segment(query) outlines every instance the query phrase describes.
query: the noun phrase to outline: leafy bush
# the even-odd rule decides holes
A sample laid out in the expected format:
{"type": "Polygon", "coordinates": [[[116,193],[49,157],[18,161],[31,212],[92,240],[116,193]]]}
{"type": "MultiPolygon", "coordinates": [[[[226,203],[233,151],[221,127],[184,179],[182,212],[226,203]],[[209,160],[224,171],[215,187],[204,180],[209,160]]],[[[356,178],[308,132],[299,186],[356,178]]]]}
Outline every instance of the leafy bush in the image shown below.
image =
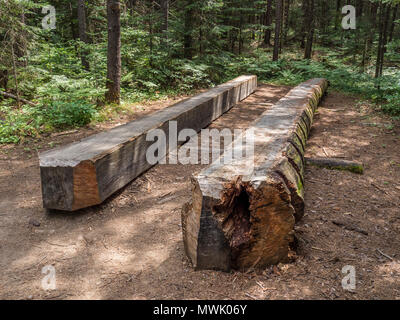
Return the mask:
{"type": "Polygon", "coordinates": [[[43,114],[39,109],[35,107],[25,106],[19,110],[11,107],[5,106],[0,106],[0,143],[18,143],[23,137],[32,136],[37,136],[42,127],[44,123],[43,114]]]}
{"type": "MultiPolygon", "coordinates": [[[[237,55],[224,51],[215,52],[196,56],[193,60],[186,60],[177,55],[155,50],[149,55],[143,31],[123,32],[122,62],[121,97],[124,103],[158,99],[172,94],[187,93],[199,88],[210,87],[229,80],[242,74],[256,74],[260,82],[269,82],[294,86],[313,77],[323,77],[328,79],[333,90],[357,95],[375,102],[382,111],[394,116],[400,116],[400,74],[396,68],[385,68],[385,75],[375,80],[373,75],[363,72],[345,59],[342,52],[326,48],[317,48],[319,55],[317,60],[304,60],[301,51],[294,49],[287,49],[281,56],[281,60],[273,62],[270,51],[263,49],[253,49],[251,54],[237,55]]],[[[0,143],[18,143],[21,138],[28,136],[36,137],[42,131],[87,125],[91,120],[102,121],[109,118],[106,111],[111,108],[117,113],[119,108],[107,106],[101,109],[104,103],[106,59],[106,47],[102,43],[89,45],[91,67],[89,72],[83,69],[75,51],[74,42],[60,46],[42,43],[33,54],[29,66],[19,72],[19,87],[25,98],[39,102],[37,107],[25,106],[19,109],[12,107],[16,102],[12,100],[2,100],[0,107],[0,143]]],[[[400,42],[394,42],[388,53],[394,60],[399,59],[397,52],[400,42]]],[[[10,87],[14,87],[13,78],[10,78],[10,87]]],[[[176,50],[171,46],[171,53],[176,50]]]]}
{"type": "Polygon", "coordinates": [[[90,123],[96,111],[94,106],[84,101],[78,101],[74,102],[53,102],[47,109],[45,117],[45,121],[51,125],[56,128],[62,128],[78,126],[83,126],[90,123]]]}

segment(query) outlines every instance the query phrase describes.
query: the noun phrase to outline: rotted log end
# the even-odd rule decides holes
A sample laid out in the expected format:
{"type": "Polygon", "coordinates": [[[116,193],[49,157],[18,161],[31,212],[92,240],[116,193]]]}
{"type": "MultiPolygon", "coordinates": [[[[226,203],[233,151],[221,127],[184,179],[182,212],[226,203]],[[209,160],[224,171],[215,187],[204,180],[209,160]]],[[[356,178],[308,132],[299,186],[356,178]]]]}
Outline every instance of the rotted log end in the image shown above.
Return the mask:
{"type": "Polygon", "coordinates": [[[249,225],[248,235],[245,242],[238,248],[233,247],[233,253],[231,262],[234,269],[245,270],[249,268],[261,268],[281,262],[288,261],[289,246],[293,239],[293,230],[295,222],[295,210],[291,202],[291,193],[286,184],[280,176],[272,173],[269,178],[261,183],[257,188],[247,184],[245,188],[248,199],[249,225]]]}
{"type": "MultiPolygon", "coordinates": [[[[250,268],[265,268],[266,266],[288,261],[289,246],[293,241],[293,229],[295,221],[295,210],[291,203],[290,191],[279,175],[273,175],[270,181],[262,182],[260,186],[255,189],[249,182],[243,181],[239,178],[225,185],[220,201],[216,202],[208,197],[196,197],[192,203],[185,205],[182,211],[182,225],[185,250],[195,269],[213,269],[227,271],[232,269],[243,270],[250,268]]],[[[198,185],[195,184],[196,194],[200,195],[198,185]]]]}

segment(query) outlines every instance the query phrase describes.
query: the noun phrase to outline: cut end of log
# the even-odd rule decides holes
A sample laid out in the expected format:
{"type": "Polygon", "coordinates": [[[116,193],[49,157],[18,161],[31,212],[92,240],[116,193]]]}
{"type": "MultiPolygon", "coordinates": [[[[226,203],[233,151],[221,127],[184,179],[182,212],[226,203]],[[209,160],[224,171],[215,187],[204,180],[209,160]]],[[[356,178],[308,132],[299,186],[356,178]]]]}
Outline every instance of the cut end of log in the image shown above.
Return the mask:
{"type": "MultiPolygon", "coordinates": [[[[214,269],[227,271],[234,269],[243,271],[249,268],[263,268],[268,265],[275,264],[288,260],[289,247],[293,241],[293,229],[295,222],[295,210],[291,202],[290,192],[279,175],[274,175],[270,179],[256,190],[247,181],[242,181],[240,177],[226,184],[222,193],[220,202],[216,202],[208,198],[203,203],[199,203],[200,199],[206,199],[198,193],[193,203],[186,204],[183,209],[182,222],[185,247],[186,253],[191,260],[196,269],[214,269]],[[197,228],[191,229],[195,220],[197,228]]],[[[202,192],[198,187],[196,192],[202,192]]]]}
{"type": "Polygon", "coordinates": [[[95,205],[101,203],[101,199],[99,193],[97,181],[96,170],[94,163],[91,161],[83,161],[77,166],[73,169],[73,190],[74,198],[73,203],[72,210],[76,210],[87,207],[95,205]]]}

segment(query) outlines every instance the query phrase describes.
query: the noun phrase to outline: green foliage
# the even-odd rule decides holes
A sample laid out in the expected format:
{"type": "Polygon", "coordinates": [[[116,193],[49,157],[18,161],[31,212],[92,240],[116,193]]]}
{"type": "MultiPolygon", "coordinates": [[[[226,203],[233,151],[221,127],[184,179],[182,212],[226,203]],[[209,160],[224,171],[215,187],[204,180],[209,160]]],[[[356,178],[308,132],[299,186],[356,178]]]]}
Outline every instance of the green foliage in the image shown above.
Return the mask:
{"type": "Polygon", "coordinates": [[[21,110],[14,109],[13,107],[5,106],[0,106],[0,143],[17,143],[23,138],[29,136],[34,137],[38,135],[39,131],[43,131],[44,128],[42,126],[44,122],[43,116],[43,112],[39,109],[35,107],[24,106],[21,110]]]}
{"type": "Polygon", "coordinates": [[[86,124],[90,123],[93,117],[97,110],[90,104],[84,101],[77,101],[68,103],[60,102],[53,102],[46,110],[44,117],[46,123],[51,124],[55,128],[65,128],[77,126],[77,127],[86,125],[86,124]]]}
{"type": "MultiPolygon", "coordinates": [[[[393,40],[386,45],[384,73],[382,77],[374,79],[376,52],[379,35],[379,24],[375,27],[365,61],[363,55],[372,26],[370,11],[365,9],[355,31],[344,31],[339,27],[341,15],[337,13],[335,1],[315,2],[315,29],[314,58],[309,61],[303,59],[304,51],[298,47],[303,33],[304,15],[303,1],[297,0],[291,1],[289,16],[283,25],[284,41],[279,61],[272,62],[271,48],[263,46],[264,31],[274,29],[275,21],[269,26],[264,25],[266,0],[245,1],[241,0],[182,1],[170,2],[168,31],[162,31],[163,14],[157,1],[133,1],[121,1],[121,56],[122,60],[121,91],[122,104],[126,106],[133,102],[158,99],[169,95],[188,93],[200,88],[210,87],[229,80],[241,74],[256,74],[260,81],[294,85],[314,77],[324,77],[329,80],[332,89],[356,95],[373,101],[382,111],[394,116],[400,116],[400,60],[399,19],[394,26],[393,40]],[[184,59],[184,39],[189,33],[192,39],[193,60],[184,59]],[[185,15],[189,8],[193,13],[190,20],[191,30],[187,30],[185,15]]],[[[0,99],[0,143],[17,143],[25,137],[35,137],[46,131],[86,125],[92,120],[102,121],[121,111],[118,107],[104,105],[104,98],[107,68],[107,18],[105,2],[101,0],[85,1],[88,43],[78,41],[77,1],[15,0],[0,1],[0,81],[4,70],[8,71],[6,88],[2,89],[37,103],[37,107],[17,106],[16,101],[11,99],[0,99]],[[57,14],[57,26],[55,30],[42,30],[41,25],[41,7],[46,4],[54,4],[57,14]],[[90,67],[87,71],[82,65],[81,55],[84,51],[90,67]]],[[[379,8],[376,17],[378,21],[381,12],[379,8]]],[[[396,4],[398,0],[384,1],[396,4]]]]}
{"type": "Polygon", "coordinates": [[[55,129],[64,129],[72,127],[79,127],[88,124],[96,115],[97,110],[93,105],[83,101],[77,101],[75,102],[54,102],[48,106],[33,107],[29,106],[23,106],[20,110],[5,106],[0,106],[0,143],[18,143],[23,137],[36,137],[41,133],[55,129]]]}
{"type": "Polygon", "coordinates": [[[396,116],[400,115],[400,73],[394,68],[387,70],[385,75],[377,79],[369,74],[355,70],[353,65],[346,64],[335,51],[329,50],[326,56],[320,61],[312,61],[283,58],[277,62],[271,62],[269,55],[261,51],[257,51],[251,56],[232,59],[226,72],[229,76],[233,74],[250,73],[258,75],[260,81],[265,81],[288,85],[296,85],[311,78],[320,77],[327,78],[332,89],[350,94],[354,94],[373,101],[380,106],[381,110],[389,114],[396,116]]]}

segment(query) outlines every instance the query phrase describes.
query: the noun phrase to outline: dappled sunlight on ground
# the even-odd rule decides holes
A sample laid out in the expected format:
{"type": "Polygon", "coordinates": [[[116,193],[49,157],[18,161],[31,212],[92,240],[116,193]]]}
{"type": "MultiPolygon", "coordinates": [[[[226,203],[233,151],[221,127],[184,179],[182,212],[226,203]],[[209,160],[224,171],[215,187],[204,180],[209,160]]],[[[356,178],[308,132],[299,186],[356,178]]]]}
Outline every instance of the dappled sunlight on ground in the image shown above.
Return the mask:
{"type": "MultiPolygon", "coordinates": [[[[40,180],[37,156],[33,152],[31,160],[21,148],[0,156],[0,298],[65,299],[260,299],[323,299],[400,298],[399,286],[400,199],[400,132],[398,127],[390,128],[388,119],[377,116],[367,108],[359,108],[355,99],[335,93],[329,93],[318,112],[307,147],[307,157],[337,157],[364,162],[365,175],[310,167],[306,169],[306,216],[296,227],[298,253],[294,262],[269,268],[261,272],[227,273],[212,271],[194,271],[184,255],[181,226],[181,208],[191,197],[190,175],[204,167],[200,165],[159,165],[151,169],[100,205],[73,213],[47,211],[41,208],[40,180]],[[46,265],[54,265],[56,272],[57,290],[47,292],[41,288],[42,268],[46,265]],[[341,283],[344,276],[341,272],[344,265],[355,265],[358,287],[352,292],[343,290],[341,283]],[[348,229],[355,226],[360,232],[348,229]],[[32,219],[41,225],[34,226],[32,219]]],[[[255,119],[288,91],[287,87],[263,86],[253,95],[214,122],[210,128],[246,128],[255,119]]],[[[72,135],[47,138],[63,144],[96,131],[90,130],[72,135]]],[[[48,148],[47,140],[39,142],[48,148]]]]}

